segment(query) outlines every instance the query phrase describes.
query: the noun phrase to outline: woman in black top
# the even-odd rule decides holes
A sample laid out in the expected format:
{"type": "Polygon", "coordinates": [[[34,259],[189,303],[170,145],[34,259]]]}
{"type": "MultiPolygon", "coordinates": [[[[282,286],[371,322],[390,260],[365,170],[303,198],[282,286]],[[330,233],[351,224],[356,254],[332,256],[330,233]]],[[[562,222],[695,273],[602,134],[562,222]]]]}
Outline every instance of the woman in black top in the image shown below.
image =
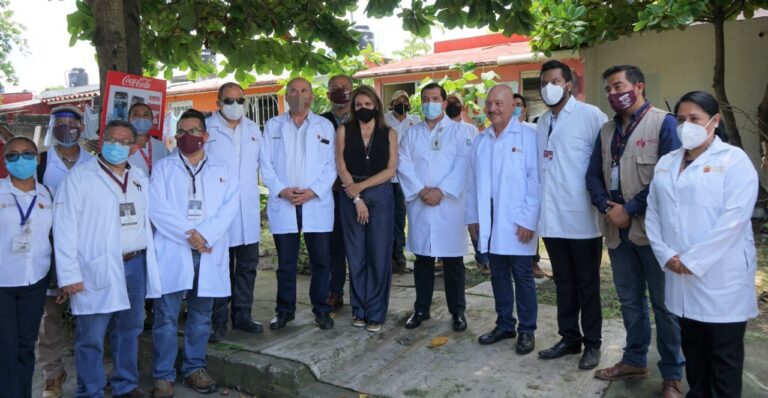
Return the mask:
{"type": "Polygon", "coordinates": [[[336,154],[338,174],[345,188],[346,198],[340,198],[340,209],[345,248],[350,271],[350,300],[353,311],[353,325],[357,327],[366,326],[369,332],[379,331],[386,318],[391,278],[391,257],[394,215],[394,199],[390,181],[395,174],[397,166],[397,133],[384,122],[381,100],[371,86],[362,85],[355,89],[351,96],[352,107],[349,121],[338,128],[336,139],[336,154]]]}

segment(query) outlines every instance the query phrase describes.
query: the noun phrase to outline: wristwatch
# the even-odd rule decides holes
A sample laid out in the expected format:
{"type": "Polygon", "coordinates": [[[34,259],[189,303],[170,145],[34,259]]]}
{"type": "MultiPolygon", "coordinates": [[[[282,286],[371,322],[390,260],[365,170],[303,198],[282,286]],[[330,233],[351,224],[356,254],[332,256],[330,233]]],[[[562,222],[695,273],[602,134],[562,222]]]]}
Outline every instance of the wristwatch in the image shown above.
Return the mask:
{"type": "Polygon", "coordinates": [[[355,204],[362,200],[360,196],[358,196],[353,199],[353,203],[355,204]]]}

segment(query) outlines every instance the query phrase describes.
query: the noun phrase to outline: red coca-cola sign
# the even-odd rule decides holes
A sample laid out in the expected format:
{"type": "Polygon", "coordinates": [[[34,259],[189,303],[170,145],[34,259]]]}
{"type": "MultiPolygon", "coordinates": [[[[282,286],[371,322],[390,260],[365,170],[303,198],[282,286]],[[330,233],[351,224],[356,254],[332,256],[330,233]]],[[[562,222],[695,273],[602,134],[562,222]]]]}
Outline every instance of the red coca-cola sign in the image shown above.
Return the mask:
{"type": "Polygon", "coordinates": [[[125,86],[139,88],[149,90],[151,86],[151,82],[150,79],[143,77],[138,77],[138,78],[134,75],[126,75],[122,80],[122,85],[125,86]]]}
{"type": "Polygon", "coordinates": [[[152,111],[152,126],[148,133],[158,138],[162,137],[163,118],[166,105],[166,80],[158,79],[115,71],[108,71],[101,113],[101,132],[109,120],[117,119],[128,120],[130,116],[129,111],[131,106],[137,103],[146,104],[152,111]]]}

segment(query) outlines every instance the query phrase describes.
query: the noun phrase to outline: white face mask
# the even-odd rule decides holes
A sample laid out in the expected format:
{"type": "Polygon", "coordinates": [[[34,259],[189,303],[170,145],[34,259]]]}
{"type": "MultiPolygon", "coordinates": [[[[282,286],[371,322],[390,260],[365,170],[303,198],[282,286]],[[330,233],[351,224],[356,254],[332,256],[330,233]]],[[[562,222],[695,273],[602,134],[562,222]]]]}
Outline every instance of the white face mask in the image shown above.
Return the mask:
{"type": "Polygon", "coordinates": [[[693,123],[687,121],[677,126],[676,131],[684,149],[691,150],[700,146],[706,141],[708,134],[706,127],[711,123],[714,118],[714,116],[703,126],[693,123]]]}
{"type": "Polygon", "coordinates": [[[240,104],[234,103],[229,105],[223,104],[221,111],[225,118],[232,120],[239,120],[243,117],[244,113],[244,106],[240,104]]]}
{"type": "Polygon", "coordinates": [[[541,88],[541,97],[545,104],[549,106],[553,106],[557,104],[562,98],[564,94],[564,90],[563,86],[552,84],[554,83],[548,83],[547,85],[541,88]]]}

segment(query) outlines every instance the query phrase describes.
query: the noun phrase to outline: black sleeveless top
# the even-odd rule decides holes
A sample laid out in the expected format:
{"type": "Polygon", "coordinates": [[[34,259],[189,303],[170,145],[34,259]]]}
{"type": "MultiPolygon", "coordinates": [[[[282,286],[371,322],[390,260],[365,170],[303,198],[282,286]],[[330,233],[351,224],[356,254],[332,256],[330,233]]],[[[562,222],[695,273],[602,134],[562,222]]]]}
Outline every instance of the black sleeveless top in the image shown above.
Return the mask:
{"type": "Polygon", "coordinates": [[[343,154],[347,169],[350,174],[356,177],[363,177],[367,178],[376,174],[387,168],[389,157],[389,128],[383,128],[376,126],[369,142],[368,148],[365,147],[360,127],[359,121],[349,122],[344,124],[345,130],[345,145],[343,154]]]}

